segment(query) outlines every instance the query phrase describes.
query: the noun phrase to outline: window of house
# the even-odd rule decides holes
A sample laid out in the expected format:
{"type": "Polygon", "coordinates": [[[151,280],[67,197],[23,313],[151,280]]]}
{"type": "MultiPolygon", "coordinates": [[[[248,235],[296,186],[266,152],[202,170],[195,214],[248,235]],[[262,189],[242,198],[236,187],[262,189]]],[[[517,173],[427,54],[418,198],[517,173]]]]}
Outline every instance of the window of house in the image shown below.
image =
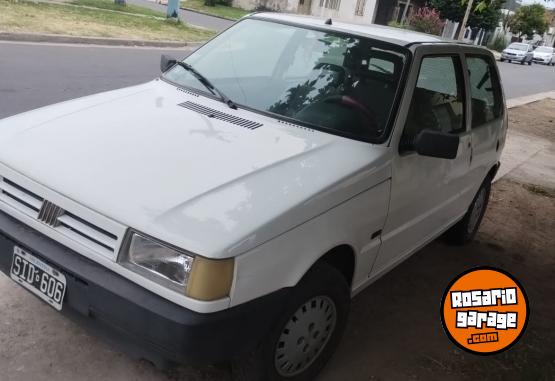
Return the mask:
{"type": "Polygon", "coordinates": [[[320,7],[323,7],[329,9],[338,10],[340,6],[341,0],[320,0],[320,7]]]}
{"type": "Polygon", "coordinates": [[[477,127],[494,120],[501,116],[502,105],[500,84],[495,70],[491,61],[485,57],[473,56],[468,56],[466,59],[469,75],[471,103],[472,109],[472,128],[477,127]]]}
{"type": "Polygon", "coordinates": [[[413,150],[414,141],[420,132],[425,129],[450,133],[456,133],[464,130],[464,91],[462,72],[459,58],[454,56],[435,56],[423,58],[421,65],[417,82],[413,95],[401,141],[401,150],[406,151],[413,150]]]}
{"type": "Polygon", "coordinates": [[[358,16],[364,16],[364,9],[366,5],[366,0],[357,0],[356,6],[355,9],[355,15],[358,16]]]}

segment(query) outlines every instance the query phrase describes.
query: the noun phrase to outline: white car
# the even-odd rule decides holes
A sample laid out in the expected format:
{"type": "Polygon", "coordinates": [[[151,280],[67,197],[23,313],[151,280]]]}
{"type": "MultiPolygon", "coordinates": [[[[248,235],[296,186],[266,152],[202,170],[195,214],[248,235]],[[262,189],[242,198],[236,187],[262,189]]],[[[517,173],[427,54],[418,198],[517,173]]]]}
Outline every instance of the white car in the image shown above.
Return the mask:
{"type": "Polygon", "coordinates": [[[59,311],[133,347],[133,352],[156,363],[232,361],[238,378],[256,380],[312,380],[332,354],[345,327],[351,298],[445,231],[452,242],[463,245],[474,237],[485,211],[507,131],[507,114],[494,56],[487,50],[401,29],[350,24],[307,17],[263,13],[246,17],[181,61],[162,58],[163,76],[145,84],[77,99],[8,118],[0,121],[0,269],[21,285],[59,311]]]}
{"type": "Polygon", "coordinates": [[[535,49],[533,55],[533,61],[536,63],[542,63],[547,65],[551,65],[555,66],[555,48],[552,47],[542,46],[535,49]]]}

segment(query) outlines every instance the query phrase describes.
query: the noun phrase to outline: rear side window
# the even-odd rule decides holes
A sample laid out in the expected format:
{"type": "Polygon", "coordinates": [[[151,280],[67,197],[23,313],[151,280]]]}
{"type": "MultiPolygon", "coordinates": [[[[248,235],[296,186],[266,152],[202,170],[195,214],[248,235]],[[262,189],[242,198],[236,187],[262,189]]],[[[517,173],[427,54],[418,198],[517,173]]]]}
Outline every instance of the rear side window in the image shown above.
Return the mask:
{"type": "Polygon", "coordinates": [[[472,56],[468,56],[466,59],[469,75],[470,89],[470,93],[472,104],[472,127],[475,128],[492,121],[500,117],[502,109],[501,90],[497,74],[490,59],[486,57],[472,56]]]}
{"type": "Polygon", "coordinates": [[[416,87],[414,91],[407,119],[401,140],[401,151],[408,151],[413,150],[413,143],[417,136],[422,130],[427,129],[441,132],[454,133],[464,130],[464,87],[460,61],[458,56],[433,56],[423,58],[420,69],[416,87]]]}

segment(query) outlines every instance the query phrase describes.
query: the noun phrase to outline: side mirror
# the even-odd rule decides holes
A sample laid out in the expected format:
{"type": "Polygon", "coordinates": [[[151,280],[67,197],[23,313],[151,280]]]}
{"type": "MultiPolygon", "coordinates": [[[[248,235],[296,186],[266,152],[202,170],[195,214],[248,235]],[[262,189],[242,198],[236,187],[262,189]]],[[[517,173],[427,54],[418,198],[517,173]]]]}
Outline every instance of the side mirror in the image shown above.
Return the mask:
{"type": "Polygon", "coordinates": [[[414,148],[419,155],[446,159],[455,159],[458,152],[459,140],[460,140],[458,135],[430,130],[423,130],[417,136],[414,143],[414,148]]]}
{"type": "Polygon", "coordinates": [[[165,72],[175,65],[177,61],[176,59],[170,56],[164,55],[161,56],[160,66],[161,72],[165,72]]]}

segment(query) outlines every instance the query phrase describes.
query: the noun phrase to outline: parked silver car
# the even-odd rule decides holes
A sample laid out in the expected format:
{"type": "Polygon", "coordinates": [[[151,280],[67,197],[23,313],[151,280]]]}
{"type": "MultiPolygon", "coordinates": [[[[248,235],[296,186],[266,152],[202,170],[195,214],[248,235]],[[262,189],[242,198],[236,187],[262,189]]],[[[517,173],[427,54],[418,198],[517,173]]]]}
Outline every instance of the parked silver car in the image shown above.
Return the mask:
{"type": "Polygon", "coordinates": [[[531,66],[533,59],[533,45],[525,43],[511,43],[507,48],[503,50],[500,60],[502,62],[506,60],[509,62],[514,61],[520,62],[523,66],[526,63],[531,66]]]}
{"type": "Polygon", "coordinates": [[[555,66],[555,48],[551,47],[543,46],[539,46],[533,53],[533,61],[536,63],[540,63],[548,65],[552,65],[555,66]]]}

